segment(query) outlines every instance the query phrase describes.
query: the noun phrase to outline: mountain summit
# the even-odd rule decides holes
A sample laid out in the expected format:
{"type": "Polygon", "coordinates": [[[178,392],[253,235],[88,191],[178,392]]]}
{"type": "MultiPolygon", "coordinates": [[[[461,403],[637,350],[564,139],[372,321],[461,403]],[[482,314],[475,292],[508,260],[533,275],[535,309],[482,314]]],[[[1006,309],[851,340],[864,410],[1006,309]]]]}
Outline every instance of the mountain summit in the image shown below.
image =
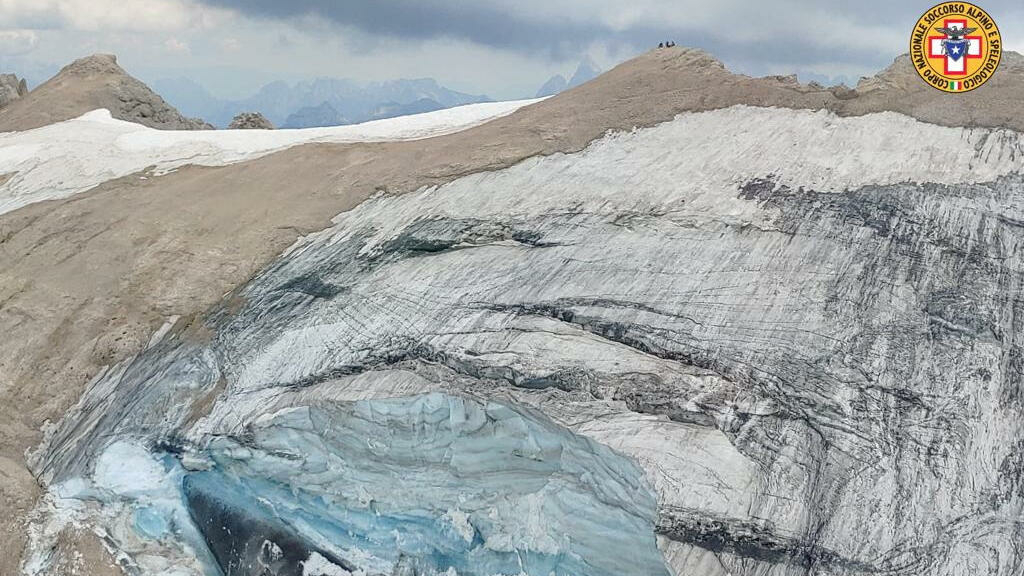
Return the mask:
{"type": "Polygon", "coordinates": [[[545,97],[554,95],[566,89],[567,83],[565,77],[560,74],[556,74],[549,79],[536,93],[536,98],[545,97]]]}
{"type": "Polygon", "coordinates": [[[130,75],[117,64],[116,56],[109,54],[97,54],[77,60],[66,66],[54,77],[0,111],[0,131],[14,131],[27,130],[70,119],[99,108],[107,108],[113,117],[159,129],[180,130],[208,129],[213,127],[201,120],[186,118],[143,83],[130,75]]]}
{"type": "Polygon", "coordinates": [[[571,88],[578,86],[595,78],[601,74],[601,68],[589,56],[585,56],[578,65],[573,75],[568,83],[567,88],[571,88]]]}

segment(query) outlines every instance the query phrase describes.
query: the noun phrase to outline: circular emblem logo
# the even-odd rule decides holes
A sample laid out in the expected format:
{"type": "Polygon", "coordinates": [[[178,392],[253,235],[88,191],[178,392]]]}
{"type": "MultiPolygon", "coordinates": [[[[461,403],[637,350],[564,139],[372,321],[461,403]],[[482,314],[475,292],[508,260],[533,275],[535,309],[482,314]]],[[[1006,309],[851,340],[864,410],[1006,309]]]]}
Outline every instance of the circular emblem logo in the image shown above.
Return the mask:
{"type": "Polygon", "coordinates": [[[963,2],[943,2],[928,10],[918,21],[913,30],[910,43],[911,61],[919,76],[930,85],[945,92],[966,92],[978,88],[992,77],[1000,63],[1002,46],[999,29],[989,14],[974,4],[963,2]]]}

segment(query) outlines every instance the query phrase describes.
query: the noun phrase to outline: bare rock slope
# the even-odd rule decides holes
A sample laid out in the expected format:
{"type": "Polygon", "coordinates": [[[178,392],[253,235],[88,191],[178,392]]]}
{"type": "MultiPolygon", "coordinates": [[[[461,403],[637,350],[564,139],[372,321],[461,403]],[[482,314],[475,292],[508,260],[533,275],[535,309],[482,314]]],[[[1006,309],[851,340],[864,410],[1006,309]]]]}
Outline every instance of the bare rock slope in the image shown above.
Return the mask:
{"type": "MultiPolygon", "coordinates": [[[[736,76],[700,50],[664,49],[650,52],[554,98],[466,132],[414,142],[305,146],[247,163],[217,168],[187,168],[160,178],[125,177],[72,199],[32,205],[0,217],[0,390],[0,491],[8,519],[0,531],[2,549],[23,549],[25,515],[39,497],[35,476],[75,474],[101,446],[90,443],[121,421],[137,392],[160,392],[163,378],[147,378],[148,366],[180,368],[173,354],[209,350],[216,363],[188,369],[202,377],[195,415],[206,414],[224,389],[303,390],[339,378],[386,370],[399,359],[423,392],[447,381],[458,393],[489,387],[545,409],[551,417],[642,459],[652,451],[610,428],[670,438],[693,437],[658,448],[697,446],[728,458],[714,463],[686,450],[671,454],[683,463],[660,489],[658,525],[667,559],[681,572],[749,574],[907,574],[1018,573],[1022,563],[1014,551],[985,560],[984,550],[1003,549],[1020,503],[1020,433],[1007,421],[1020,401],[1020,185],[1013,175],[1020,142],[989,130],[938,130],[893,114],[851,123],[824,113],[695,115],[650,141],[644,134],[621,143],[664,154],[612,179],[602,175],[631,156],[612,137],[594,152],[574,155],[607,133],[670,122],[677,114],[745,105],[829,111],[845,117],[892,110],[938,125],[1024,129],[1024,68],[1018,55],[1007,53],[997,77],[969,95],[942,95],[916,79],[906,57],[851,91],[800,85],[793,79],[736,76]],[[165,319],[177,316],[174,339],[140,359],[126,377],[99,380],[114,389],[99,409],[79,411],[100,426],[75,428],[73,419],[30,474],[23,453],[40,442],[43,422],[60,420],[102,368],[138,354],[165,319]],[[360,206],[339,228],[270,268],[268,264],[302,234],[325,228],[334,214],[360,206]],[[365,340],[341,351],[305,334],[328,320],[324,335],[365,340]],[[585,431],[565,398],[607,419],[585,431]],[[304,338],[304,357],[273,337],[274,325],[304,338]],[[779,144],[780,133],[806,163],[759,151],[779,144]],[[693,177],[710,165],[734,171],[735,182],[693,177]],[[465,178],[429,196],[388,197],[465,178]],[[847,155],[841,171],[816,155],[824,150],[847,155]],[[601,413],[594,399],[625,404],[625,412],[601,413]],[[544,349],[580,351],[580,356],[529,357],[544,349]],[[357,357],[344,351],[383,349],[388,358],[357,357]],[[845,148],[830,140],[832,133],[854,137],[845,148]],[[594,356],[620,362],[597,370],[594,356]],[[260,370],[258,361],[298,371],[260,370]],[[639,175],[666,175],[653,186],[639,175]],[[279,324],[262,325],[270,310],[279,324]],[[615,390],[594,387],[604,378],[615,390]],[[504,288],[510,277],[523,289],[504,288]]],[[[158,429],[138,418],[123,420],[144,436],[158,429]]],[[[0,557],[0,573],[15,573],[18,558],[0,557]]],[[[274,406],[310,400],[281,395],[274,406]]]]}
{"type": "Polygon", "coordinates": [[[65,67],[54,77],[0,110],[0,131],[17,131],[30,129],[77,117],[87,112],[101,108],[107,108],[113,117],[159,129],[181,130],[212,129],[212,126],[198,119],[186,118],[143,83],[131,76],[117,64],[115,55],[98,54],[77,60],[65,67]]]}

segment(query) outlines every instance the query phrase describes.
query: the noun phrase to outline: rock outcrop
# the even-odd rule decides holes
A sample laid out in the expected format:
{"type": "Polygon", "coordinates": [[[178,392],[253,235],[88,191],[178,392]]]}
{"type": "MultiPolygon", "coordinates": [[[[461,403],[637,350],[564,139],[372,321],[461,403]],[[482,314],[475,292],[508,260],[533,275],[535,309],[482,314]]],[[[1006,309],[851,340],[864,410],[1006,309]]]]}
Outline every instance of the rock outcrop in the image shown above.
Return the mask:
{"type": "Polygon", "coordinates": [[[28,94],[27,82],[23,79],[19,79],[15,74],[2,74],[0,77],[0,108],[8,106],[11,102],[28,94]]]}
{"type": "Polygon", "coordinates": [[[259,112],[244,112],[235,116],[227,129],[247,129],[270,130],[274,130],[274,125],[259,112]]]}
{"type": "Polygon", "coordinates": [[[186,118],[140,81],[132,77],[118,65],[114,55],[98,54],[77,60],[65,67],[54,77],[0,110],[0,131],[17,131],[30,129],[77,117],[93,110],[104,108],[115,118],[160,129],[177,130],[212,129],[210,125],[198,119],[186,118]]]}

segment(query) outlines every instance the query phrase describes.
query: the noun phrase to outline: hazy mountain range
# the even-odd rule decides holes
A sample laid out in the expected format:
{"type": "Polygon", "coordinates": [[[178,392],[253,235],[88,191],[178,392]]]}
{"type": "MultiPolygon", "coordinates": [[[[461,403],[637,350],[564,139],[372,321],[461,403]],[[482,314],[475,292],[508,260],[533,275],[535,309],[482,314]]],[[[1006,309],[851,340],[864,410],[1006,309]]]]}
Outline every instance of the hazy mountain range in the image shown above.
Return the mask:
{"type": "Polygon", "coordinates": [[[491,101],[488,96],[467,94],[446,88],[431,78],[397,80],[365,84],[348,79],[322,78],[290,84],[281,80],[267,84],[251,97],[240,100],[224,100],[211,95],[203,86],[187,78],[156,80],[152,85],[164,98],[188,116],[201,117],[217,127],[226,127],[237,113],[248,111],[260,112],[276,126],[287,128],[297,128],[355,123],[447,108],[466,104],[491,101]]]}
{"type": "MultiPolygon", "coordinates": [[[[466,104],[491,101],[488,96],[469,94],[449,89],[431,78],[403,79],[365,84],[353,80],[327,77],[293,83],[278,81],[264,85],[255,95],[239,100],[221,99],[214,96],[202,85],[188,78],[180,77],[152,81],[153,88],[186,116],[201,118],[220,128],[226,127],[234,116],[242,112],[260,112],[276,126],[284,128],[299,128],[348,124],[437,110],[466,104]]],[[[586,82],[600,74],[601,69],[587,56],[579,64],[568,81],[559,74],[548,80],[537,93],[537,97],[553,95],[586,82]]]]}

